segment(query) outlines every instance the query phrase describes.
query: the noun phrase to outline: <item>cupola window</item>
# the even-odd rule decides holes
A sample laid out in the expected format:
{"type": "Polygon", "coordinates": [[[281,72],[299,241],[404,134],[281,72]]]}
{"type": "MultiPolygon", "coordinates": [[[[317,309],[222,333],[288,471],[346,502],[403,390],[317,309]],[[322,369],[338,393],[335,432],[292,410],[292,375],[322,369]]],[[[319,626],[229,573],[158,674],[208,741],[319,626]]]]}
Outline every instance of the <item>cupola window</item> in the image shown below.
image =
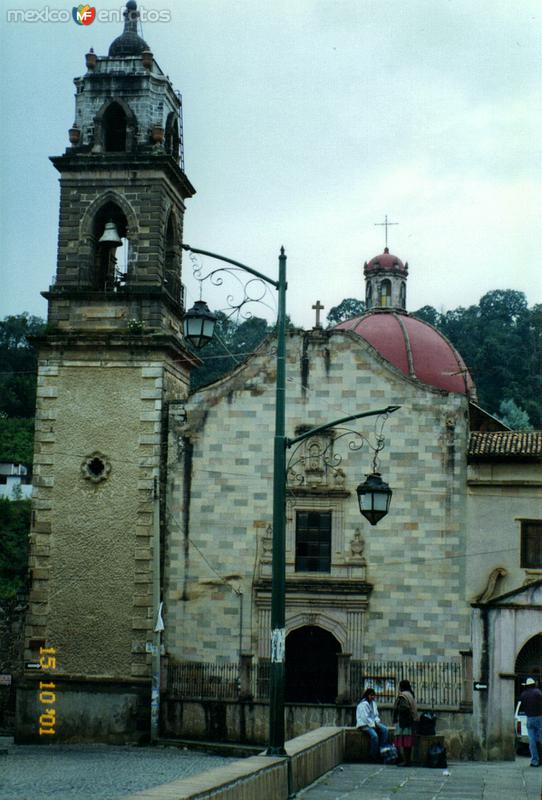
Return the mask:
{"type": "Polygon", "coordinates": [[[379,289],[379,303],[380,307],[391,307],[391,281],[388,279],[386,279],[381,281],[379,289]]]}
{"type": "Polygon", "coordinates": [[[407,308],[406,307],[406,285],[405,281],[402,281],[400,287],[400,307],[403,309],[407,308]]]}

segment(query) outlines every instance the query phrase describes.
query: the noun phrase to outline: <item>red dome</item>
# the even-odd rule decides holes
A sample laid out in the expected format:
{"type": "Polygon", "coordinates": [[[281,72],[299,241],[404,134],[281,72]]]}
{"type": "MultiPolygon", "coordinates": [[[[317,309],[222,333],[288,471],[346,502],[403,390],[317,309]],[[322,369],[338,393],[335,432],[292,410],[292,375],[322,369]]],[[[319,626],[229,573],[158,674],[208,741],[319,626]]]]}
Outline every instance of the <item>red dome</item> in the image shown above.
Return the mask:
{"type": "Polygon", "coordinates": [[[365,266],[365,272],[378,269],[393,269],[407,272],[409,270],[398,257],[389,253],[389,249],[386,247],[383,254],[373,257],[365,266]]]}
{"type": "Polygon", "coordinates": [[[462,358],[448,340],[431,325],[406,314],[401,314],[388,311],[374,311],[339,324],[334,328],[341,330],[352,330],[363,338],[377,350],[379,354],[406,375],[416,379],[425,384],[451,392],[467,394],[475,394],[475,387],[469,372],[462,358]]]}

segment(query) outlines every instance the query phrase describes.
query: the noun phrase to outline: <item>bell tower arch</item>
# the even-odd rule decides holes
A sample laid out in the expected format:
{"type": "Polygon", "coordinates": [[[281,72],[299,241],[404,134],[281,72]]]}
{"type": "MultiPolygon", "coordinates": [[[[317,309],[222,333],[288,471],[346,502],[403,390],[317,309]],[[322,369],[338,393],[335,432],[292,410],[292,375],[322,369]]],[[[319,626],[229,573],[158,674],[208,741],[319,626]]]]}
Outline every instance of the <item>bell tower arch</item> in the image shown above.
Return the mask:
{"type": "Polygon", "coordinates": [[[190,368],[197,362],[183,341],[182,236],[185,203],[196,192],[185,174],[181,148],[181,99],[139,33],[137,4],[132,0],[126,4],[124,30],[104,56],[87,53],[85,73],[76,79],[75,118],[64,153],[50,158],[60,177],[60,206],[56,276],[44,295],[48,302],[48,332],[37,342],[39,356],[35,448],[35,487],[30,557],[31,587],[25,633],[25,663],[39,664],[43,651],[49,655],[47,680],[55,682],[58,725],[41,737],[36,722],[40,717],[39,681],[44,679],[44,670],[27,671],[19,689],[17,740],[38,742],[74,738],[113,742],[138,741],[148,735],[151,703],[151,657],[150,652],[160,593],[160,541],[164,534],[168,407],[187,397],[190,368]]]}

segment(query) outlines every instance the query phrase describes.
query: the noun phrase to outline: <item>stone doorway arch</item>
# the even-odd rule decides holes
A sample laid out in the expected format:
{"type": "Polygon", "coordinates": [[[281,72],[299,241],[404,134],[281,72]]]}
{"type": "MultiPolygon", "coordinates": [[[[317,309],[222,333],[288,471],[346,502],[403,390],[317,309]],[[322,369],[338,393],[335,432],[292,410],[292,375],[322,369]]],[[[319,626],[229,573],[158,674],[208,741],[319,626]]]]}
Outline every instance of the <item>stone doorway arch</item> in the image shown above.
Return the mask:
{"type": "Polygon", "coordinates": [[[515,662],[515,695],[516,703],[520,693],[524,688],[523,684],[528,677],[535,679],[540,687],[542,679],[542,633],[538,633],[527,641],[518,653],[515,662]]]}
{"type": "Polygon", "coordinates": [[[313,625],[307,625],[290,631],[286,638],[285,683],[285,702],[310,703],[334,703],[337,696],[338,671],[337,656],[342,650],[341,645],[334,635],[323,628],[313,625]]]}

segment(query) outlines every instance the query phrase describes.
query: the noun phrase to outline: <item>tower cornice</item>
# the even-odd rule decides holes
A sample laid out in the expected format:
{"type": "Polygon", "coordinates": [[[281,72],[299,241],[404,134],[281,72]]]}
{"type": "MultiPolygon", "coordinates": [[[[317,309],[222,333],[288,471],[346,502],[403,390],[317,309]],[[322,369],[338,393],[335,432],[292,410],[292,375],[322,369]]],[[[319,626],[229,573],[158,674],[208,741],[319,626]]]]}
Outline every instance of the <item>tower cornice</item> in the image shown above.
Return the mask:
{"type": "Polygon", "coordinates": [[[186,175],[173,157],[165,153],[154,154],[150,148],[151,152],[145,153],[138,152],[134,153],[99,153],[91,152],[83,153],[79,150],[75,153],[68,152],[63,155],[50,157],[51,162],[60,173],[81,173],[86,172],[95,174],[101,170],[121,172],[130,171],[137,171],[139,177],[141,172],[161,170],[167,175],[184,198],[190,198],[197,192],[186,175]]]}
{"type": "Polygon", "coordinates": [[[139,351],[159,351],[163,353],[168,353],[178,364],[191,368],[202,365],[201,359],[186,349],[181,338],[173,333],[157,332],[138,334],[111,332],[92,332],[72,330],[67,332],[59,331],[32,337],[32,344],[37,347],[43,352],[47,349],[57,351],[75,350],[97,352],[102,350],[109,351],[112,355],[115,350],[123,351],[127,349],[132,353],[139,351]]]}

